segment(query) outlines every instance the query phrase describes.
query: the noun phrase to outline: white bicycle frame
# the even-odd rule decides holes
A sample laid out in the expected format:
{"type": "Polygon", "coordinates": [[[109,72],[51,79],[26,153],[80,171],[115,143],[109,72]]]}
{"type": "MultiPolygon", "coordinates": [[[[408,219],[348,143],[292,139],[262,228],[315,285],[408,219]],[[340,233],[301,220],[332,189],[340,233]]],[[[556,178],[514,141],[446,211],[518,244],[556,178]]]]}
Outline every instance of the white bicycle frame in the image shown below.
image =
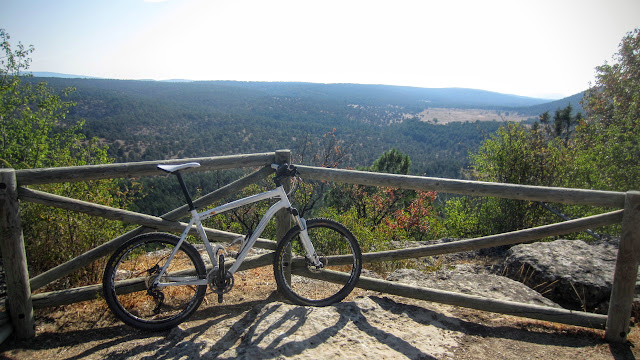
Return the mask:
{"type": "MultiPolygon", "coordinates": [[[[202,225],[202,221],[221,213],[243,206],[264,200],[278,198],[279,200],[266,211],[256,228],[248,240],[242,242],[241,247],[235,262],[227,272],[232,275],[237,271],[250,250],[264,230],[268,223],[279,210],[291,208],[291,204],[283,187],[279,185],[276,189],[247,197],[201,212],[191,210],[191,219],[182,234],[179,241],[160,271],[153,284],[159,287],[178,285],[205,285],[209,284],[209,279],[197,279],[185,276],[165,276],[166,271],[171,262],[193,226],[195,225],[213,265],[213,271],[217,271],[219,266],[216,254],[225,248],[218,244],[213,249],[202,225]]],[[[313,266],[323,267],[309,238],[305,220],[298,215],[294,215],[294,220],[301,230],[300,236],[309,260],[313,266]]]]}

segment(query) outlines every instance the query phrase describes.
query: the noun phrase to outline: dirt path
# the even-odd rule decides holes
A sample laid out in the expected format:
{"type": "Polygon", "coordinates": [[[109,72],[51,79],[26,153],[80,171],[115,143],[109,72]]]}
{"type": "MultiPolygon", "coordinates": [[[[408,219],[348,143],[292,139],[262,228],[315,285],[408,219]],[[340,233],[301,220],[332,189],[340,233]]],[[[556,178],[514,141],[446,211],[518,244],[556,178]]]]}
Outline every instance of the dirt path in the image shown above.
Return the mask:
{"type": "Polygon", "coordinates": [[[97,300],[37,313],[37,335],[35,339],[24,341],[9,340],[0,347],[0,357],[14,359],[270,359],[364,358],[392,359],[635,359],[640,353],[634,346],[640,339],[635,328],[627,345],[611,346],[602,340],[603,332],[470,310],[370,292],[359,292],[340,304],[324,308],[294,306],[283,301],[267,273],[253,273],[248,277],[258,280],[232,292],[225,305],[218,305],[211,296],[189,321],[170,331],[162,333],[145,333],[126,326],[112,317],[103,301],[97,300]]]}

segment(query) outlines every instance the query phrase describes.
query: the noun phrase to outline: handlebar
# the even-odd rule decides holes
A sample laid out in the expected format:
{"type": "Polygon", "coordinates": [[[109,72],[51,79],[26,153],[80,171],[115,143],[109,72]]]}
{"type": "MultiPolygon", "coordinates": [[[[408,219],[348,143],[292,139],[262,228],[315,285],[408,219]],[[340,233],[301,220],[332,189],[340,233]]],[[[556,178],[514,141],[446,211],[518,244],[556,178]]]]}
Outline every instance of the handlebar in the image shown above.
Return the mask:
{"type": "MultiPolygon", "coordinates": [[[[285,164],[271,164],[271,168],[276,170],[274,181],[277,187],[281,186],[281,179],[288,177],[296,177],[299,173],[296,166],[291,164],[283,163],[285,164]]],[[[294,187],[292,191],[296,188],[294,187]]]]}
{"type": "Polygon", "coordinates": [[[276,177],[279,178],[290,177],[294,177],[299,174],[299,173],[296,166],[292,164],[289,164],[285,163],[280,165],[273,163],[275,164],[271,164],[271,168],[275,170],[276,170],[276,177]]]}

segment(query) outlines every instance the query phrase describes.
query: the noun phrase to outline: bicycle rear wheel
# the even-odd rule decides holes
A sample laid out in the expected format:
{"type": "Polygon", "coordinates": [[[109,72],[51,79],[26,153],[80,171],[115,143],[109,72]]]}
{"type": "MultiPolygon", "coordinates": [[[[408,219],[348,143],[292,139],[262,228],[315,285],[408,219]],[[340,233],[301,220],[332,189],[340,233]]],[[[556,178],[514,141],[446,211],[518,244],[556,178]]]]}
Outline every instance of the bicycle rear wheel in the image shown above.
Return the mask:
{"type": "MultiPolygon", "coordinates": [[[[179,240],[176,236],[164,233],[149,233],[135,237],[118,248],[108,261],[103,278],[103,288],[105,299],[111,310],[126,324],[144,330],[159,331],[171,328],[186,320],[200,305],[206,293],[206,285],[177,285],[158,287],[152,285],[162,267],[166,262],[179,240]]],[[[184,280],[206,279],[206,268],[197,250],[189,243],[183,242],[171,262],[166,274],[168,276],[184,276],[184,280]]]]}
{"type": "Polygon", "coordinates": [[[307,229],[312,244],[324,267],[317,270],[306,257],[306,253],[300,239],[301,229],[297,226],[291,229],[279,243],[275,253],[274,274],[278,287],[285,296],[296,304],[315,306],[326,306],[341,301],[353,290],[360,276],[362,261],[361,251],[356,239],[348,229],[338,222],[328,219],[319,218],[307,220],[307,229]]]}

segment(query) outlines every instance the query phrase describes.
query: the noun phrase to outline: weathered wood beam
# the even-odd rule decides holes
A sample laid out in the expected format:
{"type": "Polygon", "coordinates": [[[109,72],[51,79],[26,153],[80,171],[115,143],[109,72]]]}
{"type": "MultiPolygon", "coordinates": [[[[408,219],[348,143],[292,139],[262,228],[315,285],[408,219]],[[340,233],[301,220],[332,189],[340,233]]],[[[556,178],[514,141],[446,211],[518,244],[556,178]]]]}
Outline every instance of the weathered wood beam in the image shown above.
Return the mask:
{"type": "Polygon", "coordinates": [[[617,342],[626,342],[630,329],[630,320],[635,291],[640,253],[640,191],[629,191],[626,196],[626,205],[622,222],[621,237],[618,251],[608,312],[609,316],[605,336],[608,341],[617,342]]]}
{"type": "MultiPolygon", "coordinates": [[[[101,217],[112,220],[120,221],[131,224],[135,224],[153,229],[182,233],[188,224],[183,222],[166,220],[162,218],[154,216],[110,207],[70,198],[30,189],[24,188],[19,188],[18,192],[21,200],[37,203],[54,207],[101,217]]],[[[220,242],[229,242],[243,235],[210,228],[204,228],[209,240],[220,242]]],[[[255,245],[257,248],[275,249],[276,245],[275,241],[259,238],[255,245]]],[[[193,225],[190,232],[193,236],[197,234],[197,227],[193,225]]]]}
{"type": "Polygon", "coordinates": [[[36,290],[71,273],[72,272],[87,265],[100,258],[109,254],[117,249],[120,245],[136,236],[150,231],[150,229],[143,227],[138,227],[110,241],[84,253],[72,259],[30,279],[30,284],[32,291],[36,290]]]}
{"type": "Polygon", "coordinates": [[[199,162],[202,167],[190,171],[203,171],[269,165],[274,162],[275,152],[222,156],[166,160],[108,164],[66,167],[26,169],[16,171],[16,175],[19,186],[35,184],[84,181],[90,180],[120,178],[161,175],[165,174],[155,167],[159,164],[178,164],[188,162],[199,162]]]}
{"type": "Polygon", "coordinates": [[[18,339],[27,339],[35,336],[35,330],[28,269],[23,235],[21,223],[17,188],[16,175],[14,169],[0,169],[0,245],[5,273],[5,279],[7,287],[7,295],[10,300],[7,309],[10,313],[12,326],[18,339]]]}
{"type": "MultiPolygon", "coordinates": [[[[583,231],[584,229],[601,227],[618,223],[622,220],[624,210],[618,210],[608,213],[532,228],[506,233],[487,236],[478,238],[454,241],[448,243],[444,243],[411,248],[367,253],[361,255],[364,263],[398,260],[476,250],[485,248],[529,242],[548,237],[583,231]]],[[[334,265],[347,264],[351,262],[351,256],[340,255],[342,256],[328,256],[328,261],[334,265]]]]}
{"type": "MultiPolygon", "coordinates": [[[[357,287],[389,294],[439,303],[485,311],[572,325],[593,328],[603,329],[606,322],[607,316],[603,315],[536,305],[526,304],[510,301],[492,299],[479,296],[421,287],[383,280],[365,277],[360,277],[357,287]]],[[[344,283],[349,276],[345,273],[327,270],[317,273],[306,271],[306,267],[294,271],[304,276],[337,283],[344,283]]]]}
{"type": "Polygon", "coordinates": [[[334,169],[297,165],[302,177],[309,179],[375,186],[381,186],[416,190],[435,191],[443,193],[449,193],[478,196],[484,196],[534,201],[600,206],[623,209],[624,205],[625,194],[621,192],[575,189],[498,183],[450,179],[381,173],[339,169],[334,169]]]}

